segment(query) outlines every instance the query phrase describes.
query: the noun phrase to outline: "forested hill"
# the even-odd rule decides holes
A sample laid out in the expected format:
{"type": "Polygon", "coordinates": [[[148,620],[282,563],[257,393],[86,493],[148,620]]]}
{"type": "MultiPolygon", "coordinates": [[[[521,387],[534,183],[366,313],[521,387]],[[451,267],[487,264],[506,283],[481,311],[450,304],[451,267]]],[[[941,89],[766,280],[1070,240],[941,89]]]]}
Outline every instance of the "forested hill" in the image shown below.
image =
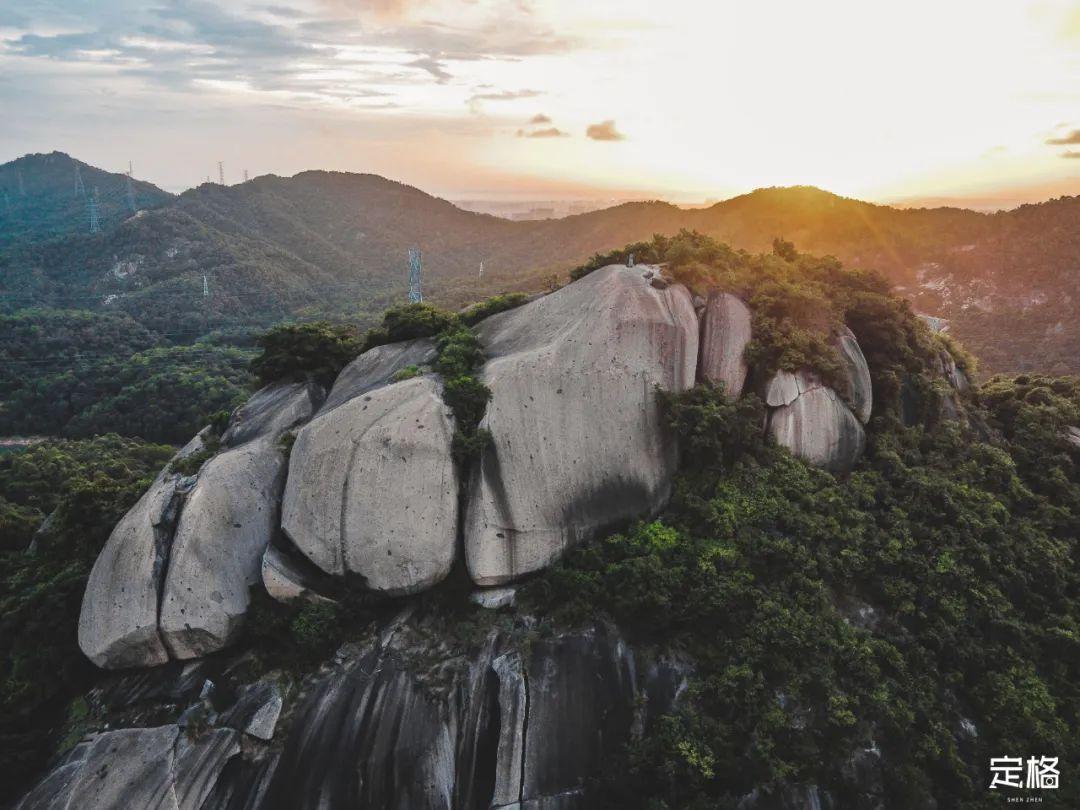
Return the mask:
{"type": "Polygon", "coordinates": [[[761,189],[696,211],[659,202],[640,202],[556,220],[516,222],[466,211],[414,188],[373,175],[310,171],[288,178],[265,176],[230,187],[207,183],[174,198],[152,187],[137,184],[139,214],[127,215],[124,176],[98,172],[61,154],[26,157],[0,167],[0,180],[16,213],[0,220],[0,312],[44,306],[125,312],[154,331],[189,333],[241,326],[261,326],[289,317],[362,320],[405,292],[406,250],[416,245],[424,251],[426,294],[450,307],[510,289],[538,288],[592,254],[652,236],[691,228],[748,251],[766,250],[778,235],[807,252],[835,255],[849,265],[881,270],[920,312],[946,317],[956,335],[993,371],[1080,372],[1080,326],[1069,314],[1080,293],[1080,198],[1063,198],[992,215],[953,208],[905,210],[848,199],[810,187],[761,189]],[[100,189],[102,231],[92,235],[73,191],[74,166],[79,164],[84,184],[100,189]],[[24,195],[16,195],[20,176],[24,195]]]}
{"type": "Polygon", "coordinates": [[[34,154],[0,165],[0,251],[22,244],[38,242],[88,231],[90,223],[90,199],[94,198],[100,230],[111,230],[132,214],[132,205],[137,210],[155,208],[169,203],[174,196],[149,183],[133,180],[129,199],[127,176],[105,171],[77,160],[63,153],[54,152],[49,154],[34,154]]]}

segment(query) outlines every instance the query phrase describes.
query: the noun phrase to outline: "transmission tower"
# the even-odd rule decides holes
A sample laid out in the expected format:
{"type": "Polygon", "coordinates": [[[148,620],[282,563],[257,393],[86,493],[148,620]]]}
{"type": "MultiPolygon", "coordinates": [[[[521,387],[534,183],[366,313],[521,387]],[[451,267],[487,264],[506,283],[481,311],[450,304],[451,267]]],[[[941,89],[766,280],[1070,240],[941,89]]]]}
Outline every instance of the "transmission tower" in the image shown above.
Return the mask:
{"type": "Polygon", "coordinates": [[[223,161],[218,161],[219,184],[225,186],[223,167],[223,161]]]}
{"type": "Polygon", "coordinates": [[[129,161],[129,169],[126,178],[126,195],[128,206],[132,214],[136,213],[136,207],[135,192],[133,182],[131,163],[129,161]]]}
{"type": "Polygon", "coordinates": [[[99,233],[100,227],[97,206],[97,199],[98,191],[95,186],[92,194],[88,196],[89,227],[90,233],[99,233]]]}
{"type": "Polygon", "coordinates": [[[19,193],[20,196],[25,196],[25,191],[23,175],[22,176],[21,168],[17,168],[16,172],[17,174],[17,181],[19,193]]]}
{"type": "Polygon", "coordinates": [[[421,251],[417,248],[410,248],[408,252],[410,266],[408,299],[410,303],[417,303],[422,302],[423,298],[422,293],[422,256],[421,251]]]}
{"type": "Polygon", "coordinates": [[[245,183],[249,181],[249,173],[247,169],[243,169],[243,180],[245,183]]]}
{"type": "Polygon", "coordinates": [[[210,293],[208,281],[208,277],[205,275],[203,275],[203,295],[204,299],[208,298],[210,297],[210,293]]]}
{"type": "Polygon", "coordinates": [[[77,198],[80,194],[85,197],[86,193],[85,185],[81,176],[81,170],[77,163],[75,167],[74,186],[74,194],[77,198]]]}

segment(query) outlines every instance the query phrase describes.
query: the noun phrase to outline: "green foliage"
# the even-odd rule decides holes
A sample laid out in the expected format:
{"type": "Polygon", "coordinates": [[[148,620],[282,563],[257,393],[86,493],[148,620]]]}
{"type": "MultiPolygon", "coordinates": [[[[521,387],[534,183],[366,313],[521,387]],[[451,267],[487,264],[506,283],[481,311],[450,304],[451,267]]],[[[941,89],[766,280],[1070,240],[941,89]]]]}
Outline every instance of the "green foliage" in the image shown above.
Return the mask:
{"type": "Polygon", "coordinates": [[[37,309],[0,318],[0,433],[58,433],[76,438],[111,432],[170,442],[185,442],[215,410],[232,408],[246,396],[248,351],[207,342],[173,347],[125,315],[37,309]]]}
{"type": "Polygon", "coordinates": [[[331,385],[341,369],[367,348],[354,327],[323,322],[279,325],[257,339],[262,353],[251,362],[251,371],[262,385],[289,379],[310,378],[325,386],[331,385]]]}
{"type": "Polygon", "coordinates": [[[497,295],[468,307],[460,315],[460,320],[468,326],[473,326],[488,317],[520,306],[528,302],[528,296],[524,293],[516,292],[497,295]]]}
{"type": "Polygon", "coordinates": [[[365,337],[363,349],[365,351],[380,345],[408,340],[435,336],[452,327],[457,321],[457,316],[430,304],[421,302],[405,304],[393,307],[385,311],[381,325],[370,330],[365,337]]]}
{"type": "Polygon", "coordinates": [[[772,247],[773,253],[777,256],[789,262],[793,262],[798,258],[798,254],[793,243],[780,237],[773,238],[772,247]]]}
{"type": "Polygon", "coordinates": [[[289,627],[293,639],[305,652],[316,655],[325,654],[339,636],[338,629],[338,609],[334,604],[322,602],[304,604],[292,620],[289,627]]]}
{"type": "MultiPolygon", "coordinates": [[[[983,806],[988,758],[1004,751],[1051,751],[1065,763],[1080,757],[1080,602],[1080,571],[1075,564],[1080,527],[1080,456],[1062,435],[1080,416],[1080,381],[1024,377],[992,380],[980,393],[981,415],[1002,438],[992,445],[954,423],[905,430],[890,423],[871,435],[866,457],[846,481],[805,465],[760,438],[760,406],[728,403],[712,388],[666,397],[668,417],[686,453],[671,506],[661,518],[584,547],[529,586],[523,598],[535,609],[569,623],[605,612],[643,640],[685,651],[696,662],[694,679],[685,702],[605,768],[604,792],[610,806],[714,807],[731,805],[755,787],[767,792],[800,782],[827,788],[841,806],[862,806],[867,800],[848,762],[856,751],[877,747],[886,806],[983,806]],[[978,738],[965,737],[963,720],[975,722],[978,738]]],[[[1080,787],[1063,783],[1060,806],[1076,806],[1080,787]]]]}
{"type": "Polygon", "coordinates": [[[22,453],[0,457],[0,501],[40,515],[52,513],[48,530],[33,555],[11,550],[6,538],[0,556],[0,795],[14,796],[21,781],[37,771],[51,751],[69,699],[87,687],[97,672],[78,649],[76,638],[79,611],[89,569],[115,524],[138,498],[172,453],[172,448],[109,435],[81,441],[50,440],[31,447],[22,453]]]}
{"type": "Polygon", "coordinates": [[[420,368],[415,365],[408,365],[394,373],[391,379],[394,382],[398,382],[414,378],[422,374],[420,368]]]}

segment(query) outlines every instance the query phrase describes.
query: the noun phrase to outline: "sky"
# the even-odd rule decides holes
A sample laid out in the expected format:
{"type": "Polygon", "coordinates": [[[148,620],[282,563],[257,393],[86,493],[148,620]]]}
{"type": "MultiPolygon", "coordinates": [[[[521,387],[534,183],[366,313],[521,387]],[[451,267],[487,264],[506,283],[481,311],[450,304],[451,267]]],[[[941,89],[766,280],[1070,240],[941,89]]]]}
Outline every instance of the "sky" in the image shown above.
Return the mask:
{"type": "Polygon", "coordinates": [[[0,14],[0,163],[29,152],[60,150],[105,169],[125,171],[130,160],[137,176],[174,191],[199,184],[223,162],[227,183],[266,173],[286,175],[313,168],[378,173],[453,199],[661,198],[683,203],[722,199],[763,186],[812,184],[850,197],[905,204],[946,203],[998,208],[1080,192],[1080,0],[754,0],[265,0],[4,0],[0,14]]]}

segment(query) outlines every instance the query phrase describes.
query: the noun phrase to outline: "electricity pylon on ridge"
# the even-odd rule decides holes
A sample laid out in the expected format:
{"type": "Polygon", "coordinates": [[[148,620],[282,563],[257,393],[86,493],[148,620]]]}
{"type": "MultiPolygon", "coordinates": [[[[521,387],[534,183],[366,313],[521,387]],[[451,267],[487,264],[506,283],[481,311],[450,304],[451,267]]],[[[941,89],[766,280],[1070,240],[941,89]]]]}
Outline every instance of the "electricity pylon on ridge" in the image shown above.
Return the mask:
{"type": "Polygon", "coordinates": [[[223,161],[218,161],[219,184],[225,186],[223,167],[223,161]]]}
{"type": "Polygon", "coordinates": [[[78,164],[75,165],[74,188],[74,196],[78,197],[80,194],[85,197],[86,193],[85,185],[81,176],[81,170],[78,164]]]}
{"type": "Polygon", "coordinates": [[[421,251],[417,248],[410,248],[408,252],[410,268],[409,275],[409,284],[408,299],[410,303],[419,303],[423,301],[422,290],[422,256],[421,251]]]}
{"type": "Polygon", "coordinates": [[[129,161],[129,169],[126,178],[126,195],[128,206],[132,214],[135,214],[137,210],[136,205],[135,194],[133,182],[131,163],[129,161]]]}

